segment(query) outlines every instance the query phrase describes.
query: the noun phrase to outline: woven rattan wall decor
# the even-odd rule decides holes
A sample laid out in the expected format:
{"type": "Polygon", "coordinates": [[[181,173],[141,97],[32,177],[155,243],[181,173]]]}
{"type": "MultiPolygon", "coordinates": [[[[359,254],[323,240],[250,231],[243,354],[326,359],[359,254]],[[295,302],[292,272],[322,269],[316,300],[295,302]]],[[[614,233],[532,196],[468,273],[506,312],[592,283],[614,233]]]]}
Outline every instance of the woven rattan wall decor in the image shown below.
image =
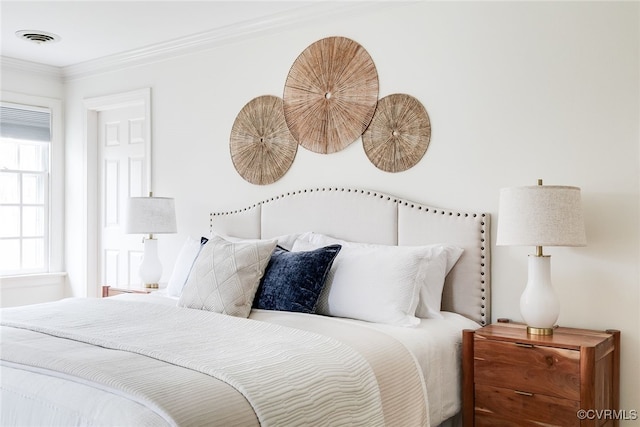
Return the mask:
{"type": "Polygon", "coordinates": [[[294,160],[299,145],[315,153],[328,154],[342,150],[361,137],[365,154],[377,168],[387,172],[401,172],[415,166],[425,154],[431,140],[431,124],[426,109],[416,98],[406,94],[392,94],[378,100],[379,83],[377,71],[371,57],[361,45],[346,37],[327,37],[312,43],[293,62],[286,79],[283,98],[267,95],[255,98],[245,105],[235,119],[231,132],[230,147],[232,161],[238,173],[248,182],[260,185],[271,184],[284,176],[294,160]]]}
{"type": "Polygon", "coordinates": [[[328,37],[311,44],[295,60],[286,79],[283,98],[285,120],[293,136],[303,147],[318,153],[327,154],[340,151],[359,138],[370,123],[376,108],[379,87],[377,71],[369,54],[361,45],[350,39],[343,37],[328,37]]]}
{"type": "Polygon", "coordinates": [[[261,185],[273,183],[282,177],[290,167],[296,155],[298,144],[290,132],[285,120],[283,110],[283,100],[275,96],[265,95],[253,99],[244,106],[235,119],[231,132],[230,143],[231,156],[234,166],[239,174],[250,183],[261,185]]]}
{"type": "Polygon", "coordinates": [[[375,114],[369,126],[362,136],[363,146],[366,154],[372,163],[380,169],[389,172],[401,172],[413,167],[424,155],[429,145],[431,134],[431,126],[429,117],[425,108],[419,101],[410,95],[402,94],[392,94],[381,99],[378,103],[375,114]]]}

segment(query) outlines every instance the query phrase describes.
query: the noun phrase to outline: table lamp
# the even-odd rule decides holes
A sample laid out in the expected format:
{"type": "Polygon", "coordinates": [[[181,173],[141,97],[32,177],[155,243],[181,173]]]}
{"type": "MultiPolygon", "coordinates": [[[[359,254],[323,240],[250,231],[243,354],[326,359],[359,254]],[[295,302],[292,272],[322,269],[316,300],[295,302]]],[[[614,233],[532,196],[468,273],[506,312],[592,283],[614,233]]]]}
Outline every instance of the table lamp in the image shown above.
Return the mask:
{"type": "Polygon", "coordinates": [[[127,210],[126,233],[131,234],[148,234],[148,237],[143,238],[144,252],[139,268],[139,274],[143,285],[147,288],[157,288],[162,274],[162,265],[158,256],[157,240],[153,236],[154,234],[171,233],[177,233],[174,198],[153,197],[151,192],[149,197],[132,197],[128,199],[127,210]]]}
{"type": "Polygon", "coordinates": [[[511,246],[536,246],[536,254],[528,256],[528,280],[520,301],[521,314],[527,326],[527,333],[537,335],[552,335],[554,327],[559,315],[559,302],[552,287],[550,269],[550,256],[543,254],[543,246],[586,246],[586,237],[581,205],[580,188],[568,186],[542,186],[542,180],[538,180],[538,185],[521,187],[504,188],[500,191],[496,245],[511,246]]]}

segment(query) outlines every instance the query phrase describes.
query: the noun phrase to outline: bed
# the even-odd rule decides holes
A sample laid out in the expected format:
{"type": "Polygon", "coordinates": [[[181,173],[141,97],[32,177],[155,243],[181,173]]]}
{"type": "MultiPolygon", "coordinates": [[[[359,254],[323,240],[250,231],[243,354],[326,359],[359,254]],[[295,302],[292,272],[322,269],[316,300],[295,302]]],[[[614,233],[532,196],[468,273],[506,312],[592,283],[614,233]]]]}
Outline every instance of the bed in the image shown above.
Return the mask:
{"type": "Polygon", "coordinates": [[[210,230],[206,238],[190,238],[181,249],[168,288],[148,295],[130,294],[98,299],[71,298],[51,303],[2,309],[2,425],[260,426],[341,425],[434,426],[453,422],[461,409],[460,347],[462,330],[478,328],[490,320],[490,219],[487,214],[435,208],[374,191],[342,188],[317,188],[285,193],[238,210],[210,213],[210,230]]]}

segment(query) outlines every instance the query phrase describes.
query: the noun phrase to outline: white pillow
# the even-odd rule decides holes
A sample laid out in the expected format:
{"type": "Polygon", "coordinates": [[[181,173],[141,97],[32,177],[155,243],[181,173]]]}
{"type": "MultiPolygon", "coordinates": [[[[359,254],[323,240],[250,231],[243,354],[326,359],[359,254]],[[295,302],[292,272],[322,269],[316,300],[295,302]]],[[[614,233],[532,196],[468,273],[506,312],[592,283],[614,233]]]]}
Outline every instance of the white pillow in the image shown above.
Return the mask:
{"type": "Polygon", "coordinates": [[[167,294],[170,296],[180,296],[184,286],[187,281],[189,274],[200,251],[202,246],[200,237],[197,239],[191,236],[189,236],[182,247],[176,262],[167,286],[167,294]]]}
{"type": "MultiPolygon", "coordinates": [[[[242,238],[234,236],[226,235],[220,235],[220,237],[232,242],[248,242],[264,240],[272,240],[276,241],[277,245],[291,252],[291,250],[295,241],[300,234],[296,232],[296,234],[281,235],[270,239],[254,239],[242,238]]],[[[211,234],[215,236],[215,233],[211,234]]]]}
{"type": "Polygon", "coordinates": [[[420,321],[415,315],[421,287],[426,279],[426,267],[430,259],[437,255],[439,246],[394,246],[349,242],[316,233],[304,233],[294,242],[293,251],[307,250],[332,244],[342,244],[342,249],[335,259],[318,302],[316,312],[320,314],[358,319],[367,321],[405,326],[416,326],[420,321]]]}
{"type": "Polygon", "coordinates": [[[463,253],[463,249],[458,247],[452,246],[436,245],[435,251],[437,254],[428,263],[425,280],[421,288],[420,293],[419,302],[416,311],[416,316],[420,318],[444,318],[440,312],[443,290],[446,276],[450,271],[463,253]]]}
{"type": "Polygon", "coordinates": [[[271,241],[230,242],[219,236],[213,236],[210,240],[205,244],[197,258],[178,302],[178,306],[206,310],[239,317],[249,317],[252,305],[260,280],[264,273],[276,244],[275,240],[271,241]]]}

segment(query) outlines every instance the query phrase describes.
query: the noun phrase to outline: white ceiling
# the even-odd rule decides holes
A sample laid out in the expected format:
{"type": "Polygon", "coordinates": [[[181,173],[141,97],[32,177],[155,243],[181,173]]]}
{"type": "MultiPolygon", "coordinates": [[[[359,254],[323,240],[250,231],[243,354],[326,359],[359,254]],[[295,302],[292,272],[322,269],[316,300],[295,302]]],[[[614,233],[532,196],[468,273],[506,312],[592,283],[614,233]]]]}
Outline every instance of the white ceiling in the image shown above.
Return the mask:
{"type": "Polygon", "coordinates": [[[65,67],[170,41],[201,33],[219,30],[229,31],[235,26],[254,25],[310,6],[311,2],[293,1],[216,1],[212,0],[188,1],[94,1],[90,0],[60,1],[0,0],[1,30],[1,56],[61,67],[65,67]],[[62,41],[53,43],[37,44],[18,38],[14,33],[21,30],[38,30],[59,35],[62,41]]]}

